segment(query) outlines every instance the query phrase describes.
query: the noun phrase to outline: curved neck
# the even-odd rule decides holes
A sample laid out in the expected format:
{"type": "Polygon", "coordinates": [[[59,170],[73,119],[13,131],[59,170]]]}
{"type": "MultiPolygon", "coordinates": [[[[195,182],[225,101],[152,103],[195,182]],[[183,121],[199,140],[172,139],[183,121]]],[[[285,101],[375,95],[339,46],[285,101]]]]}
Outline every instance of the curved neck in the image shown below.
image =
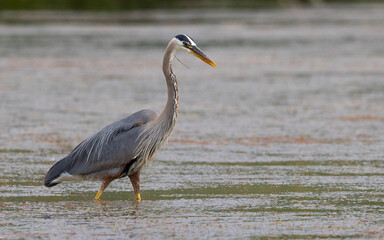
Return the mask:
{"type": "Polygon", "coordinates": [[[167,103],[163,111],[159,117],[159,122],[163,124],[165,129],[171,131],[176,121],[178,113],[178,103],[179,97],[177,81],[175,76],[172,71],[172,62],[177,46],[175,40],[171,40],[166,49],[163,60],[163,70],[166,81],[168,93],[167,103]]]}

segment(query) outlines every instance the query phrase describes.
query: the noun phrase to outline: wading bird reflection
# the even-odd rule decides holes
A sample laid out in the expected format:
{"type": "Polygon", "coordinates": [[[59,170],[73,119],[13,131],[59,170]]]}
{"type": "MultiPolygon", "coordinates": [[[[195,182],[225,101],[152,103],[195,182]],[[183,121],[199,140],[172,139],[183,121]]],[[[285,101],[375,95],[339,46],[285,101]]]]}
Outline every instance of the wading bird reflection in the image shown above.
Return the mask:
{"type": "Polygon", "coordinates": [[[199,49],[191,38],[183,33],[174,37],[169,43],[166,49],[163,60],[163,70],[166,80],[168,92],[168,99],[163,112],[159,115],[150,110],[141,110],[119,121],[112,123],[82,142],[67,156],[54,164],[45,176],[45,186],[50,187],[54,186],[64,181],[89,180],[101,180],[102,184],[94,199],[98,200],[105,189],[113,180],[127,176],[130,178],[136,196],[136,200],[141,201],[139,184],[140,178],[140,170],[152,157],[170,135],[172,131],[176,121],[178,113],[178,101],[179,97],[176,77],[173,72],[171,67],[173,58],[177,50],[183,50],[196,56],[211,66],[215,67],[217,65],[211,60],[199,49]]]}

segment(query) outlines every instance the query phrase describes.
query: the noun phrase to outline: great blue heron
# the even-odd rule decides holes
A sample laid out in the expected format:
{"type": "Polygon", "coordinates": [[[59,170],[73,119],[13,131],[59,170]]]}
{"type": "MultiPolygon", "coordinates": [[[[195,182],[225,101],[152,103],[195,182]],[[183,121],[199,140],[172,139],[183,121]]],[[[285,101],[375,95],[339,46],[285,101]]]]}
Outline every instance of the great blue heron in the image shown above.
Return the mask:
{"type": "Polygon", "coordinates": [[[168,92],[168,99],[163,112],[159,115],[150,110],[141,110],[119,121],[112,123],[82,142],[67,156],[54,164],[45,176],[45,186],[50,187],[54,186],[63,181],[90,180],[102,180],[102,184],[94,199],[98,200],[107,186],[115,179],[127,176],[130,178],[136,196],[136,200],[141,201],[139,184],[140,178],[140,170],[144,164],[146,164],[170,135],[175,124],[178,114],[178,100],[179,98],[177,80],[172,70],[172,60],[177,50],[183,50],[196,56],[211,66],[215,67],[217,65],[205,55],[196,45],[193,39],[183,33],[174,37],[169,43],[166,49],[163,59],[163,70],[166,80],[168,92]]]}

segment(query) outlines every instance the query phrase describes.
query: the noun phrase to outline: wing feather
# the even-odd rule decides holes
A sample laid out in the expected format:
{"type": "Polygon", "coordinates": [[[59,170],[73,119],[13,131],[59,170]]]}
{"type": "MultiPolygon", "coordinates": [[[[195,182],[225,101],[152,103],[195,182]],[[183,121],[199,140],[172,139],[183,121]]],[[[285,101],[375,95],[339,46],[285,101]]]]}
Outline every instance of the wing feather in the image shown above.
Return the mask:
{"type": "Polygon", "coordinates": [[[156,118],[157,114],[150,110],[143,110],[133,114],[128,117],[113,123],[107,126],[92,136],[86,139],[82,142],[67,156],[52,166],[46,176],[46,184],[57,178],[63,173],[68,173],[72,175],[85,175],[118,167],[129,162],[137,156],[136,150],[140,140],[139,137],[145,128],[145,125],[156,118]]]}

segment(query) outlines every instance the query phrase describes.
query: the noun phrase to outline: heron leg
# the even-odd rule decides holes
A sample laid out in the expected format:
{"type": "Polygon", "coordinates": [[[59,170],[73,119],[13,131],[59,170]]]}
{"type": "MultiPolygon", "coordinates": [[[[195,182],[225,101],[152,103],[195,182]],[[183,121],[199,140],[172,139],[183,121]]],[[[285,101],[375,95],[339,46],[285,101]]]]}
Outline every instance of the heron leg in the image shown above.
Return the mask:
{"type": "Polygon", "coordinates": [[[140,170],[137,171],[137,172],[131,175],[129,175],[130,180],[132,184],[135,193],[136,199],[137,201],[141,201],[140,190],[140,170]]]}
{"type": "Polygon", "coordinates": [[[101,196],[103,192],[107,187],[113,180],[112,178],[107,178],[105,179],[104,179],[100,188],[98,192],[94,198],[94,200],[99,200],[99,199],[101,196]]]}

